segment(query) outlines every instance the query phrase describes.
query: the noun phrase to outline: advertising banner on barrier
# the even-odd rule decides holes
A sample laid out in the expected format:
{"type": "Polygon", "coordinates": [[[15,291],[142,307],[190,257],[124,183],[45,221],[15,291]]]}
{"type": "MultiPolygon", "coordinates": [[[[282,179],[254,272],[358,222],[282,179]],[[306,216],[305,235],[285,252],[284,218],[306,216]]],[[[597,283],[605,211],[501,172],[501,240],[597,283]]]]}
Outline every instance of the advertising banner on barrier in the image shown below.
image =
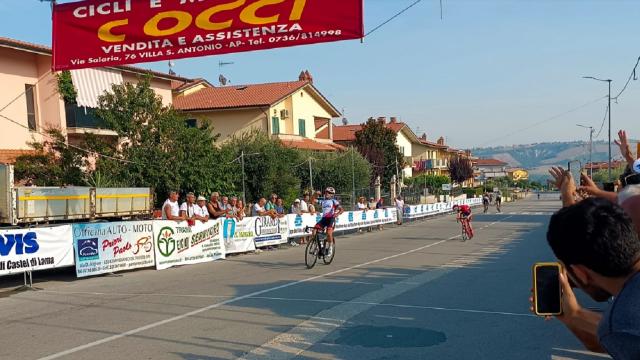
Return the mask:
{"type": "MultiPolygon", "coordinates": [[[[397,220],[395,207],[383,209],[362,211],[349,211],[342,214],[336,221],[336,231],[349,230],[365,227],[396,222],[397,220]]],[[[320,219],[320,214],[314,215],[307,214],[299,215],[291,215],[287,215],[289,224],[289,237],[301,237],[309,235],[304,232],[304,228],[308,226],[313,228],[320,219]]]]}
{"type": "Polygon", "coordinates": [[[72,241],[72,229],[70,225],[62,225],[64,226],[23,229],[0,230],[0,276],[18,273],[68,266],[73,266],[74,260],[72,241]]]}
{"type": "Polygon", "coordinates": [[[155,262],[153,247],[153,226],[151,221],[132,221],[130,222],[95,223],[73,224],[73,244],[75,252],[76,273],[78,277],[83,277],[153,266],[155,262]]]}
{"type": "Polygon", "coordinates": [[[169,268],[173,266],[206,262],[225,258],[225,253],[224,243],[221,239],[220,229],[221,225],[219,220],[204,223],[197,221],[196,225],[189,227],[187,222],[163,221],[153,221],[153,233],[156,262],[156,268],[160,270],[169,268]]]}
{"type": "Polygon", "coordinates": [[[245,218],[241,220],[233,219],[224,219],[220,220],[222,224],[222,235],[225,245],[226,254],[239,253],[253,251],[256,249],[254,240],[255,236],[255,232],[254,228],[255,222],[255,218],[245,218]]]}
{"type": "Polygon", "coordinates": [[[483,202],[481,198],[469,198],[471,199],[456,200],[449,202],[443,202],[431,204],[413,205],[406,206],[404,209],[404,217],[409,219],[430,216],[434,215],[448,212],[452,211],[454,205],[459,205],[466,204],[472,206],[479,205],[483,202]]]}
{"type": "Polygon", "coordinates": [[[87,0],[53,5],[53,67],[55,71],[93,67],[112,66],[172,59],[224,54],[362,38],[364,34],[363,0],[219,0],[215,1],[173,0],[87,0]]]}
{"type": "Polygon", "coordinates": [[[286,216],[281,218],[261,217],[254,217],[254,227],[255,237],[254,239],[256,247],[268,246],[286,243],[289,237],[289,233],[287,217],[286,216]]]}
{"type": "Polygon", "coordinates": [[[308,214],[296,215],[298,214],[288,214],[287,218],[289,230],[289,237],[294,238],[310,236],[310,234],[304,232],[305,227],[314,227],[316,224],[318,219],[317,219],[316,215],[308,214]]]}

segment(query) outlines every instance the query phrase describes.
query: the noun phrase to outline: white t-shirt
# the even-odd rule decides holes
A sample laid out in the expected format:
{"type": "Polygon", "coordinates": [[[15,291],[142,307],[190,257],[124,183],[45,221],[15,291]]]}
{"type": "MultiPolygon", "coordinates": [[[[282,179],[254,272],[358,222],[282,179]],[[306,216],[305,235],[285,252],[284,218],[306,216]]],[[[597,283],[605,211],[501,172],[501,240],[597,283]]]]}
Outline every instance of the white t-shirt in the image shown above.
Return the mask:
{"type": "Polygon", "coordinates": [[[258,203],[255,203],[253,207],[253,216],[260,216],[260,212],[261,213],[266,211],[266,209],[258,203]]]}
{"type": "Polygon", "coordinates": [[[190,204],[190,205],[186,202],[184,202],[180,207],[180,211],[185,211],[188,218],[190,218],[194,216],[196,210],[194,209],[199,206],[194,204],[190,204]]]}
{"type": "Polygon", "coordinates": [[[305,212],[303,213],[309,212],[308,205],[304,200],[301,200],[300,203],[300,211],[305,212]]]}
{"type": "Polygon", "coordinates": [[[194,212],[195,210],[195,215],[202,217],[205,217],[209,215],[206,205],[201,207],[196,204],[195,207],[194,212]]]}
{"type": "Polygon", "coordinates": [[[366,210],[367,208],[366,204],[358,202],[356,206],[358,210],[366,210]]]}
{"type": "Polygon", "coordinates": [[[398,210],[402,210],[404,207],[404,202],[405,201],[396,199],[396,207],[398,210]]]}
{"type": "Polygon", "coordinates": [[[162,208],[162,218],[163,220],[167,220],[166,214],[165,212],[165,208],[168,204],[170,207],[170,212],[172,216],[176,217],[180,216],[179,215],[180,208],[177,201],[173,202],[168,199],[167,199],[163,205],[162,208]]]}

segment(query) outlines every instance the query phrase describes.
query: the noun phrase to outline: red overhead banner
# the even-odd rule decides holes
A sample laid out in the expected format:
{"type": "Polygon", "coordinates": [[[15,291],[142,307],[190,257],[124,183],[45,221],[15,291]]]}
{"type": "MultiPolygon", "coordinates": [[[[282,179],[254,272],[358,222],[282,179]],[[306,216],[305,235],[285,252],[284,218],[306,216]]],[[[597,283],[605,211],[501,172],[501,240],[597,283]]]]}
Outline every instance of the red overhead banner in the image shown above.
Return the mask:
{"type": "Polygon", "coordinates": [[[55,5],[53,16],[53,70],[60,70],[119,65],[182,58],[222,54],[361,38],[364,34],[363,19],[363,0],[87,0],[55,5]]]}

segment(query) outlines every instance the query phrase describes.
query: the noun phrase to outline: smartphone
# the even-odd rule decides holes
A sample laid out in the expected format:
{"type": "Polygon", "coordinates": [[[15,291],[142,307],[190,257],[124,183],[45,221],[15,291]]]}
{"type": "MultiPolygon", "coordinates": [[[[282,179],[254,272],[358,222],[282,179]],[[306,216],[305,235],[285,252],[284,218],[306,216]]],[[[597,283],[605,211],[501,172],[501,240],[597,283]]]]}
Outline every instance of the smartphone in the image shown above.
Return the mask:
{"type": "Polygon", "coordinates": [[[581,178],[580,176],[582,169],[581,170],[582,165],[580,161],[576,160],[568,162],[567,172],[568,171],[572,175],[574,182],[576,186],[581,185],[581,178]]]}
{"type": "Polygon", "coordinates": [[[536,263],[533,267],[534,306],[534,311],[536,315],[545,316],[558,315],[562,314],[562,295],[560,281],[561,264],[557,263],[536,263]]]}

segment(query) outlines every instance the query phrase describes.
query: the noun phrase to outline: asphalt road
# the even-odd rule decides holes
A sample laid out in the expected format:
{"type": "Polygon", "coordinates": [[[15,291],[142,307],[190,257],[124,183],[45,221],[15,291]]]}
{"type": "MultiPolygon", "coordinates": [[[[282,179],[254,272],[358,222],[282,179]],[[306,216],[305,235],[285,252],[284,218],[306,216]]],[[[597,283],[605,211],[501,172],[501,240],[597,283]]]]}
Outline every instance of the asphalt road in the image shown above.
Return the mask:
{"type": "MultiPolygon", "coordinates": [[[[231,257],[224,261],[176,268],[162,271],[149,270],[78,280],[64,273],[55,275],[34,274],[38,291],[4,292],[0,300],[0,359],[295,359],[573,359],[596,360],[604,357],[583,351],[581,346],[557,320],[546,322],[528,313],[528,297],[531,284],[530,266],[535,262],[554,260],[545,242],[546,221],[559,204],[557,200],[532,198],[503,208],[503,214],[478,214],[475,218],[476,238],[466,242],[459,240],[460,228],[451,216],[433,218],[369,233],[339,236],[335,262],[329,266],[319,264],[310,271],[304,267],[302,247],[231,257]]],[[[6,279],[0,287],[10,286],[6,279]]]]}

